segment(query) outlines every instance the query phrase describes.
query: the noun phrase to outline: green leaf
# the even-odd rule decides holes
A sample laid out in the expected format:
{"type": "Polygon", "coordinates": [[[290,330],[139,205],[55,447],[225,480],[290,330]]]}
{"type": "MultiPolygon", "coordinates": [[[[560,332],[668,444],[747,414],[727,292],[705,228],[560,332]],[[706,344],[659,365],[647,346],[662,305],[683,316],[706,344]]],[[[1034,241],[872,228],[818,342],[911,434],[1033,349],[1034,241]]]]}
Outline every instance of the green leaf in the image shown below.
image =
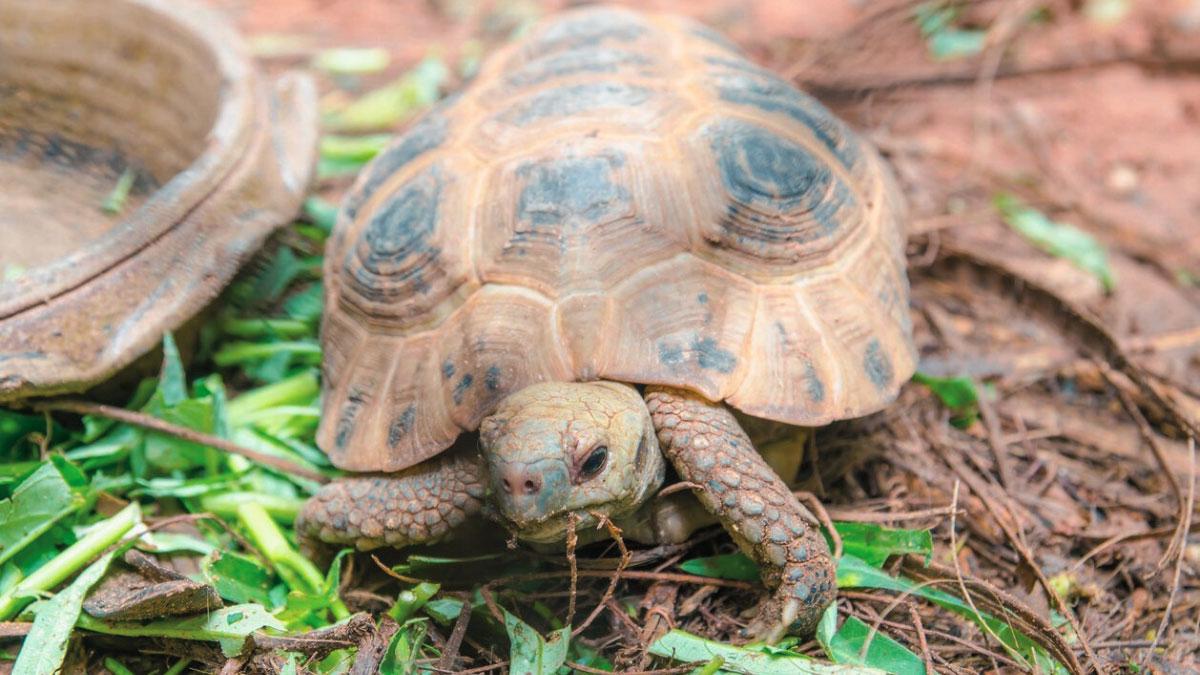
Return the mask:
{"type": "Polygon", "coordinates": [[[718,658],[723,659],[722,671],[752,675],[815,675],[840,674],[883,675],[883,671],[870,668],[825,664],[800,654],[780,654],[778,650],[750,647],[737,647],[712,641],[675,629],[665,634],[650,646],[649,652],[654,655],[686,663],[708,663],[718,658]]]}
{"type": "Polygon", "coordinates": [[[692,559],[680,563],[678,568],[688,573],[706,577],[750,581],[757,581],[760,577],[760,570],[759,566],[743,554],[739,553],[726,554],[692,559]]]}
{"type": "Polygon", "coordinates": [[[253,558],[229,551],[218,551],[211,557],[205,560],[203,566],[204,572],[209,582],[223,599],[235,603],[248,603],[255,602],[268,607],[274,606],[270,593],[274,584],[271,572],[253,558]]]}
{"type": "Polygon", "coordinates": [[[323,50],[317,53],[312,60],[312,67],[334,74],[349,75],[358,75],[375,73],[386,69],[390,62],[390,56],[386,49],[378,48],[333,48],[323,50]]]}
{"type": "Polygon", "coordinates": [[[201,615],[160,620],[147,623],[135,622],[108,622],[93,618],[85,613],[80,615],[78,625],[83,629],[106,634],[134,637],[157,637],[207,641],[220,641],[227,656],[236,654],[247,636],[259,630],[267,628],[283,631],[286,626],[259,604],[241,604],[220,609],[201,615]]]}
{"type": "Polygon", "coordinates": [[[324,159],[354,163],[361,167],[384,149],[393,138],[392,134],[369,134],[356,136],[326,135],[321,138],[320,145],[320,154],[324,159]]]}
{"type": "Polygon", "coordinates": [[[429,582],[422,582],[409,589],[405,589],[399,593],[396,603],[388,610],[388,614],[399,623],[404,623],[423,607],[440,589],[440,584],[429,582]]]}
{"type": "Polygon", "coordinates": [[[1043,672],[1059,674],[1067,672],[1065,667],[1049,656],[1041,646],[1009,624],[986,613],[978,612],[964,600],[941,590],[926,586],[919,586],[905,579],[893,577],[853,555],[843,555],[837,567],[837,588],[874,588],[904,593],[908,592],[931,601],[974,622],[994,634],[1014,657],[1037,665],[1043,672]]]}
{"type": "Polygon", "coordinates": [[[111,550],[103,555],[80,573],[73,582],[49,600],[32,606],[35,617],[32,627],[24,642],[12,671],[13,675],[48,675],[59,672],[66,654],[70,635],[80,615],[84,598],[93,585],[104,575],[117,551],[111,550]]]}
{"type": "Polygon", "coordinates": [[[440,89],[449,76],[449,70],[442,60],[435,56],[430,56],[393,83],[372,91],[341,109],[325,115],[324,123],[328,128],[340,131],[370,131],[391,127],[436,102],[440,95],[440,89]]]}
{"type": "Polygon", "coordinates": [[[424,609],[425,613],[439,623],[444,625],[449,624],[456,620],[462,610],[463,602],[455,598],[439,598],[430,601],[425,604],[424,609]]]}
{"type": "Polygon", "coordinates": [[[925,665],[921,658],[898,642],[886,635],[878,632],[871,636],[870,627],[854,616],[847,616],[841,628],[831,636],[818,630],[818,639],[828,655],[835,663],[873,667],[897,675],[925,675],[925,665]],[[866,642],[870,636],[869,646],[866,642]]]}
{"type": "Polygon", "coordinates": [[[1083,13],[1089,20],[1102,25],[1113,25],[1118,23],[1127,16],[1132,9],[1132,0],[1087,0],[1083,8],[1083,13]]]}
{"type": "Polygon", "coordinates": [[[934,33],[927,38],[928,47],[932,56],[936,59],[942,61],[950,60],[972,56],[981,52],[986,42],[986,31],[973,29],[945,28],[934,33]]]}
{"type": "Polygon", "coordinates": [[[979,395],[974,381],[967,377],[959,377],[941,378],[918,372],[913,375],[913,380],[929,388],[941,401],[948,408],[957,414],[950,420],[956,427],[965,428],[971,425],[978,417],[979,395]]]}
{"type": "Polygon", "coordinates": [[[331,233],[336,222],[339,206],[319,197],[313,196],[306,199],[304,203],[304,213],[312,222],[326,232],[326,234],[331,233]]]}
{"type": "Polygon", "coordinates": [[[23,415],[12,411],[0,409],[0,452],[6,453],[11,451],[16,443],[30,434],[36,431],[45,433],[45,419],[39,415],[23,415]]]}
{"type": "Polygon", "coordinates": [[[844,554],[854,555],[875,566],[882,565],[891,555],[920,554],[927,558],[932,555],[933,547],[932,536],[930,530],[893,529],[870,523],[835,522],[834,525],[842,539],[844,554]]]}
{"type": "Polygon", "coordinates": [[[570,639],[570,626],[551,632],[549,639],[543,639],[539,633],[520,619],[504,609],[505,626],[510,639],[510,661],[509,672],[513,675],[552,675],[565,663],[570,639]]]}
{"type": "Polygon", "coordinates": [[[405,622],[393,637],[389,644],[379,668],[380,675],[409,675],[415,672],[414,663],[419,656],[421,647],[425,641],[428,629],[428,623],[426,619],[417,619],[405,622]]]}
{"type": "Polygon", "coordinates": [[[187,389],[185,373],[177,346],[171,334],[166,332],[163,336],[163,360],[158,387],[158,392],[164,405],[170,407],[175,406],[187,399],[187,389]]]}
{"type": "Polygon", "coordinates": [[[17,485],[11,497],[0,501],[0,565],[24,549],[58,522],[81,507],[85,500],[81,495],[73,491],[54,463],[46,462],[17,485]]]}
{"type": "Polygon", "coordinates": [[[1026,205],[1014,196],[1002,193],[993,198],[995,205],[1007,223],[1040,249],[1054,256],[1064,258],[1080,269],[1090,273],[1100,281],[1107,292],[1112,292],[1116,284],[1115,276],[1110,266],[1107,251],[1091,234],[1071,225],[1054,221],[1040,211],[1026,205]]]}

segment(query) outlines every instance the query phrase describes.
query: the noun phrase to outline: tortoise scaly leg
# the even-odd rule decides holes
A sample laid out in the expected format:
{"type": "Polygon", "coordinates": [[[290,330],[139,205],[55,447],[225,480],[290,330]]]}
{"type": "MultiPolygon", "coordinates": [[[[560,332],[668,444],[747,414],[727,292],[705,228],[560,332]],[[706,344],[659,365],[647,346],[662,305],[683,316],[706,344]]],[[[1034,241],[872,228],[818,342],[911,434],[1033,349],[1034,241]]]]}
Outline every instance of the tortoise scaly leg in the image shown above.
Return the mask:
{"type": "Polygon", "coordinates": [[[435,542],[482,510],[485,488],[483,463],[475,452],[449,452],[399,473],[348,477],[326,484],[306,503],[296,522],[296,529],[300,536],[329,544],[354,545],[362,551],[386,545],[399,548],[410,545],[435,542]]]}
{"type": "Polygon", "coordinates": [[[811,636],[824,609],[835,599],[835,572],[833,559],[811,513],[801,505],[754,448],[729,409],[690,392],[658,387],[647,388],[645,397],[663,454],[671,461],[683,479],[697,485],[696,492],[701,503],[720,520],[743,551],[760,565],[763,582],[774,594],[747,629],[748,635],[774,643],[789,631],[811,636]]]}

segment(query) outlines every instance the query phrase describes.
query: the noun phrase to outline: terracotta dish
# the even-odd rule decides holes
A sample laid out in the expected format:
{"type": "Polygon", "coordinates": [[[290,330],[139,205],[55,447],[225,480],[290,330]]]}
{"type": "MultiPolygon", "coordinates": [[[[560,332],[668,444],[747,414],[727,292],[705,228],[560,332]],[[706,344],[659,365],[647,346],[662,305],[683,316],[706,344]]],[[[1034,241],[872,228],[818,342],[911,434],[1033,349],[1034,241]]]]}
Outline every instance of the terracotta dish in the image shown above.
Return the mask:
{"type": "Polygon", "coordinates": [[[272,231],[295,215],[311,179],[317,133],[314,85],[304,75],[288,74],[273,80],[259,74],[235,32],[204,7],[178,0],[7,0],[0,4],[0,295],[0,401],[83,389],[105,379],[144,353],[210,302],[272,231]]]}

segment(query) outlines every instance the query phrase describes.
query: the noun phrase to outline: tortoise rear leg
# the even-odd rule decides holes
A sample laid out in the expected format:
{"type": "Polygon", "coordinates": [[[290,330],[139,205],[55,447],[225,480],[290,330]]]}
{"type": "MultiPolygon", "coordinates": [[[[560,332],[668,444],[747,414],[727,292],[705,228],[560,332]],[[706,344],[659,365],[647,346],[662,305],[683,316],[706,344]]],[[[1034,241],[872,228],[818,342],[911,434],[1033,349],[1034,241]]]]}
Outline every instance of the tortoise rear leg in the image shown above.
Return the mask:
{"type": "Polygon", "coordinates": [[[438,541],[482,509],[485,488],[483,464],[477,453],[468,451],[446,453],[399,473],[356,476],[340,479],[322,487],[305,505],[295,524],[300,537],[335,545],[353,545],[362,551],[383,546],[401,547],[438,541]]]}
{"type": "Polygon", "coordinates": [[[683,479],[695,484],[697,496],[706,509],[718,517],[743,551],[760,565],[763,581],[774,593],[747,630],[750,635],[773,643],[790,631],[811,636],[824,609],[834,600],[835,569],[833,559],[811,513],[797,501],[788,488],[761,457],[728,409],[690,392],[657,387],[648,388],[645,396],[663,454],[672,462],[683,479]]]}

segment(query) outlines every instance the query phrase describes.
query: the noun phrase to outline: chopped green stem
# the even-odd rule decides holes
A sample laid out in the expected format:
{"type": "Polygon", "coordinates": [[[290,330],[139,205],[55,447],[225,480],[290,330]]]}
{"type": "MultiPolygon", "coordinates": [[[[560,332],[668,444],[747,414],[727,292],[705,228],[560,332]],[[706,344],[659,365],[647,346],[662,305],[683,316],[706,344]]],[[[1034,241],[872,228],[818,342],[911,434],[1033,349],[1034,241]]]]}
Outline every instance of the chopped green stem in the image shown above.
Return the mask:
{"type": "MultiPolygon", "coordinates": [[[[320,592],[325,580],[316,566],[291,546],[278,526],[261,504],[254,502],[244,502],[238,506],[237,513],[239,519],[249,534],[251,539],[264,555],[274,564],[279,575],[290,588],[306,593],[315,594],[320,592]]],[[[341,620],[350,616],[350,612],[339,599],[334,598],[330,604],[330,609],[336,619],[341,620]]]]}
{"type": "Polygon", "coordinates": [[[226,411],[231,426],[236,427],[244,424],[243,419],[250,414],[270,408],[286,405],[303,405],[313,402],[320,391],[315,371],[307,370],[278,382],[247,391],[232,399],[227,405],[226,411]]]}
{"type": "Polygon", "coordinates": [[[429,582],[421,582],[412,588],[401,591],[394,606],[387,612],[398,623],[402,624],[414,615],[440,590],[440,584],[429,582]]]}
{"type": "Polygon", "coordinates": [[[239,425],[249,425],[281,417],[293,419],[299,417],[316,419],[320,418],[320,409],[314,406],[281,406],[253,412],[238,419],[239,425]]]}
{"type": "Polygon", "coordinates": [[[127,198],[136,178],[136,173],[130,168],[126,168],[117,181],[113,189],[106,198],[102,206],[104,211],[110,214],[116,214],[123,210],[127,198]]]}
{"type": "Polygon", "coordinates": [[[223,492],[203,495],[200,499],[200,506],[202,510],[224,518],[237,518],[239,507],[244,504],[256,504],[268,513],[272,518],[289,524],[294,521],[303,505],[303,500],[256,492],[223,492]]]}
{"type": "Polygon", "coordinates": [[[268,337],[287,337],[291,338],[309,335],[314,327],[308,322],[293,319],[277,318],[229,318],[221,322],[221,328],[226,334],[245,338],[268,337]]]}
{"type": "Polygon", "coordinates": [[[140,522],[140,507],[134,502],[112,517],[96,525],[74,544],[67,548],[0,597],[0,621],[8,621],[32,600],[31,595],[50,590],[85,567],[90,561],[106,549],[117,542],[140,522]]]}
{"type": "Polygon", "coordinates": [[[716,656],[704,666],[696,671],[696,675],[713,675],[718,672],[725,663],[725,659],[720,656],[716,656]]]}
{"type": "Polygon", "coordinates": [[[165,670],[164,675],[180,675],[191,662],[191,659],[186,658],[182,658],[174,664],[166,671],[165,670]]]}
{"type": "Polygon", "coordinates": [[[105,667],[113,675],[134,675],[132,671],[130,670],[117,660],[111,657],[105,657],[104,662],[105,667]]]}
{"type": "Polygon", "coordinates": [[[319,357],[321,353],[321,347],[314,342],[302,341],[281,341],[265,343],[245,342],[234,342],[222,347],[213,357],[214,362],[219,366],[224,367],[267,358],[282,353],[303,356],[319,357]]]}

